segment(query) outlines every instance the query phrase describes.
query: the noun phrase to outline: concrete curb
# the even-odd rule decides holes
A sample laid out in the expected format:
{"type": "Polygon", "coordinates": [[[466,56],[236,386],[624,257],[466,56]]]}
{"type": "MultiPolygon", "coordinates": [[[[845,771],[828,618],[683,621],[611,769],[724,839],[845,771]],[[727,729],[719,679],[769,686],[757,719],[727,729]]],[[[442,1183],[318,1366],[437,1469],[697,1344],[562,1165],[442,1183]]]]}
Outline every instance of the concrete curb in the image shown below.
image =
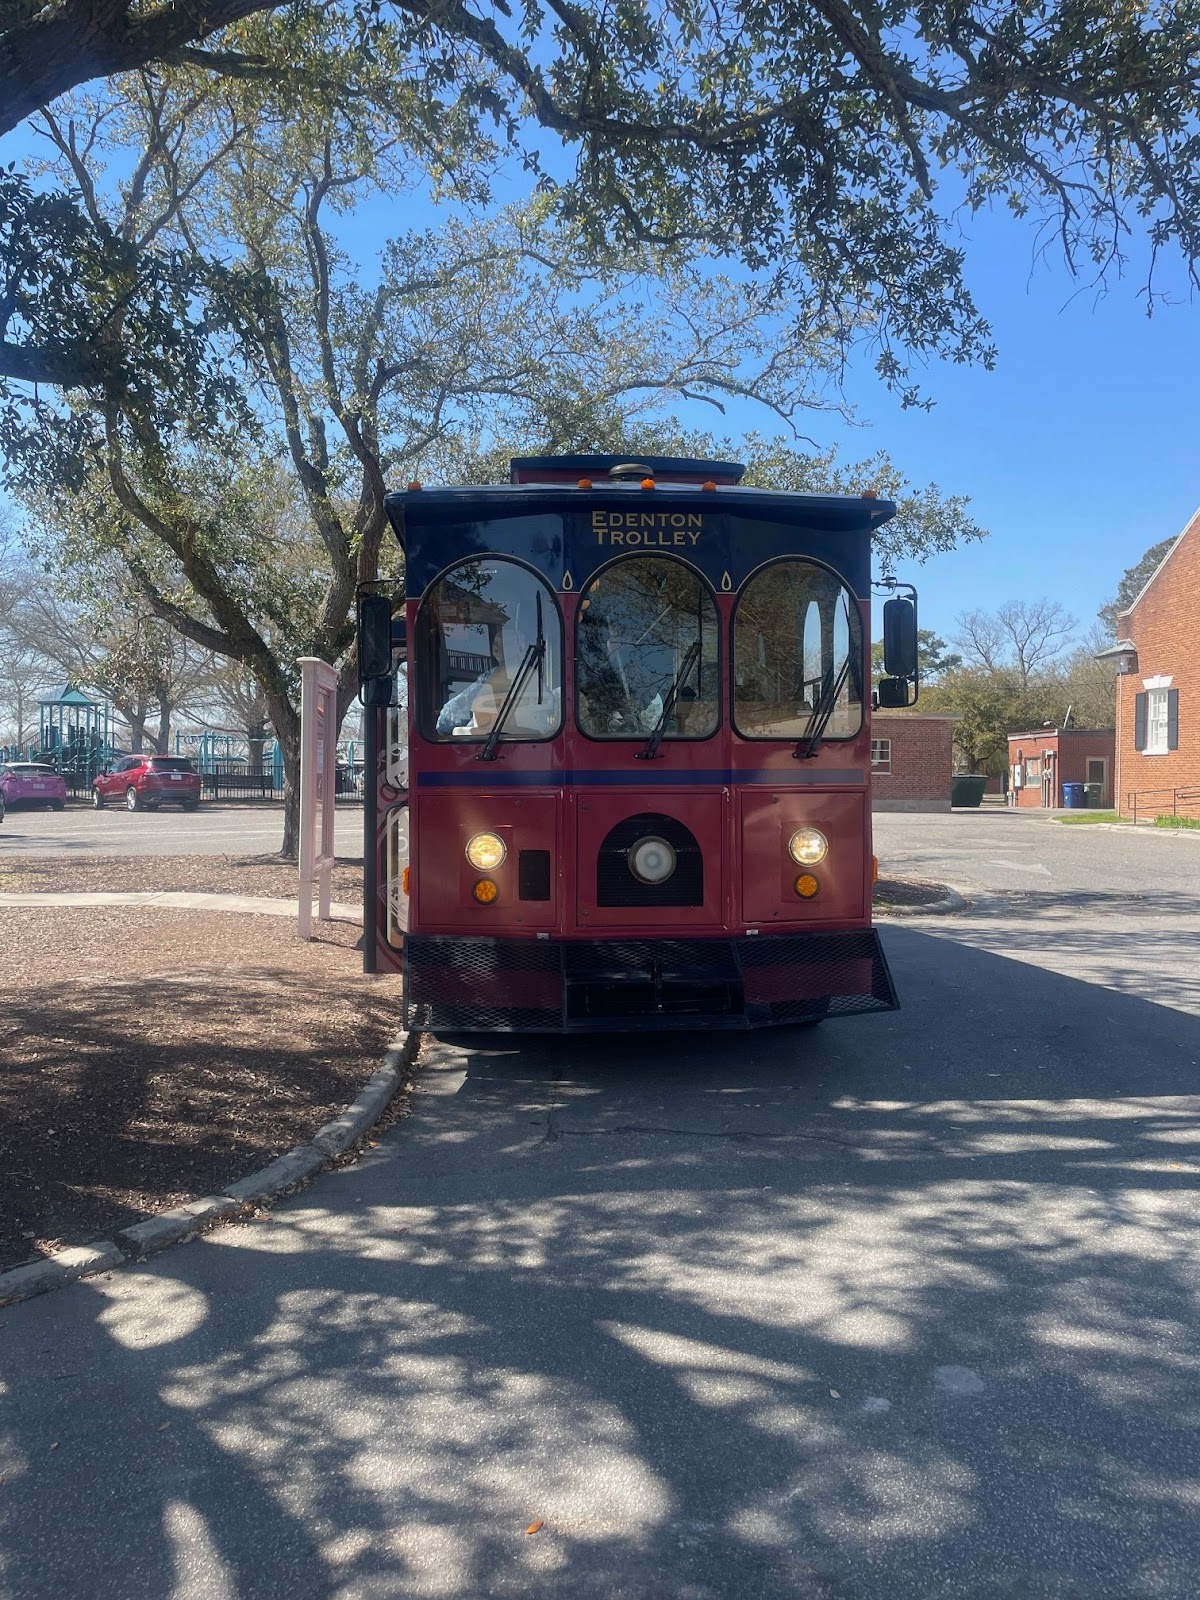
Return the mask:
{"type": "Polygon", "coordinates": [[[358,1095],[339,1117],[318,1131],[312,1141],[285,1154],[258,1171],[226,1186],[224,1192],[195,1200],[117,1232],[114,1240],[95,1240],[86,1245],[57,1250],[45,1259],[0,1273],[0,1308],[92,1276],[141,1261],[151,1254],[199,1234],[224,1219],[243,1214],[249,1208],[273,1201],[296,1189],[343,1154],[375,1124],[395,1094],[416,1057],[422,1035],[410,1031],[387,1055],[386,1065],[369,1078],[358,1095]]]}

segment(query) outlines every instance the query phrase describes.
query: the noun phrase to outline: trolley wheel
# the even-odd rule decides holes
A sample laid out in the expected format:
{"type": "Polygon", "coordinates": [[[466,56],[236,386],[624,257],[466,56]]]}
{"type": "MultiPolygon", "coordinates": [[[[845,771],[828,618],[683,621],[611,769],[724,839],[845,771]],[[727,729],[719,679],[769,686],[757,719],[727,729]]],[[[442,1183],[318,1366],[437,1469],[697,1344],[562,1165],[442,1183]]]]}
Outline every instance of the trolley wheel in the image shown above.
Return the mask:
{"type": "Polygon", "coordinates": [[[126,809],[131,812],[136,812],[142,809],[142,800],[135,788],[129,787],[126,793],[126,809]]]}
{"type": "Polygon", "coordinates": [[[103,809],[105,805],[105,801],[103,796],[97,788],[92,788],[92,807],[96,810],[103,809]]]}

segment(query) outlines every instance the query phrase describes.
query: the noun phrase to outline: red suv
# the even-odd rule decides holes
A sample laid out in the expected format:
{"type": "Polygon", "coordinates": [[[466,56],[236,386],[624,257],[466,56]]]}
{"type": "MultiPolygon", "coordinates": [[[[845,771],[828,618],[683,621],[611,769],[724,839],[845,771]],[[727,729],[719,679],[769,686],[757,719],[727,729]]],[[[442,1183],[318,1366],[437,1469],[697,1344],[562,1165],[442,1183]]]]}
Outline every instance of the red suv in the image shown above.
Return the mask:
{"type": "Polygon", "coordinates": [[[153,755],[135,755],[113,761],[108,770],[96,776],[92,785],[93,808],[102,809],[107,801],[124,799],[127,810],[156,809],[164,803],[180,804],[185,811],[196,811],[200,801],[201,777],[188,758],[153,755]]]}

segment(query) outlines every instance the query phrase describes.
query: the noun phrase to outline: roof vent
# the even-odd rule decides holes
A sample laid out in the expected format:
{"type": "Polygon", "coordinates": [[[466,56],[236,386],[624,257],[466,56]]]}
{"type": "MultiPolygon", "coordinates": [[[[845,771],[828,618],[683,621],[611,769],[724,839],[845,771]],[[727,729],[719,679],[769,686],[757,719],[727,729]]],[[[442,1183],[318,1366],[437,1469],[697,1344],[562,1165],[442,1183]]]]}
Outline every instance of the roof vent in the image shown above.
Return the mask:
{"type": "Polygon", "coordinates": [[[654,476],[653,467],[639,463],[627,462],[613,465],[608,472],[608,477],[617,481],[634,480],[640,481],[654,476]]]}

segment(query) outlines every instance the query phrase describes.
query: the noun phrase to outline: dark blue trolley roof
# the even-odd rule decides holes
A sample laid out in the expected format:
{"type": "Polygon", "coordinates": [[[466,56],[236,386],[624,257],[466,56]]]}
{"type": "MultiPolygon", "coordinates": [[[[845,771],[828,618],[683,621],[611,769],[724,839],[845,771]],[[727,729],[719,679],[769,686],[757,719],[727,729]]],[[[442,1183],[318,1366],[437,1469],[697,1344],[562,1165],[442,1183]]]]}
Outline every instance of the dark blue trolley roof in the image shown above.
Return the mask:
{"type": "MultiPolygon", "coordinates": [[[[567,481],[411,489],[387,495],[387,512],[406,553],[406,586],[409,597],[417,599],[436,576],[454,563],[480,555],[511,554],[544,574],[555,589],[577,590],[613,558],[636,553],[675,557],[702,571],[717,590],[737,590],[750,573],[773,559],[806,555],[837,570],[863,599],[870,594],[870,536],[897,512],[894,503],[872,497],[811,495],[739,486],[729,478],[742,470],[732,463],[692,462],[640,456],[632,459],[664,474],[705,474],[715,487],[696,482],[658,481],[651,490],[638,481],[615,481],[601,474],[628,457],[552,457],[552,467],[567,481]],[[591,478],[589,488],[579,488],[575,476],[591,478]]],[[[513,470],[545,468],[549,458],[518,458],[513,470]]]]}

